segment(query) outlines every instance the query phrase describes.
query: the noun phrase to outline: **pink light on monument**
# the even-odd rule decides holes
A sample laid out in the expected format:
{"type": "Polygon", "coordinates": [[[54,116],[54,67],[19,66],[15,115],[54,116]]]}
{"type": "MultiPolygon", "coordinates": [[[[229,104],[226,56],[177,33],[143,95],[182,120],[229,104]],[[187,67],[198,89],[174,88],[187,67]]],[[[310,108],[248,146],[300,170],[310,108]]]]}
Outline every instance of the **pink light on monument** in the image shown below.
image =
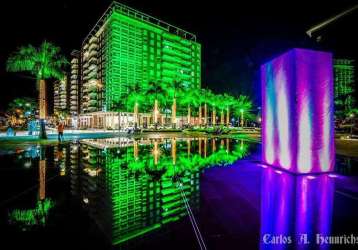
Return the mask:
{"type": "Polygon", "coordinates": [[[262,102],[262,127],[263,161],[268,164],[282,168],[295,173],[316,173],[333,171],[335,159],[333,116],[333,70],[331,53],[304,49],[292,49],[269,62],[261,66],[262,102]]]}

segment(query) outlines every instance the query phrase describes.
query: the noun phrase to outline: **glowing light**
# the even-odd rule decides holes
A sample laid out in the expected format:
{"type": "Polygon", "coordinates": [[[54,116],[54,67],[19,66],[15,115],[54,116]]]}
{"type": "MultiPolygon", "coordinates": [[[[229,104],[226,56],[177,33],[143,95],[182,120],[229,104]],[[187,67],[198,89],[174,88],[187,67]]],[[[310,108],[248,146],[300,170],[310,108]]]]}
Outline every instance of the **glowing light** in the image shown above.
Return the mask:
{"type": "Polygon", "coordinates": [[[296,173],[326,172],[333,171],[334,165],[333,102],[333,93],[332,54],[325,52],[314,51],[303,49],[293,49],[265,64],[261,68],[262,94],[262,127],[263,161],[270,165],[274,165],[296,173]]]}
{"type": "Polygon", "coordinates": [[[316,178],[317,177],[309,175],[308,177],[307,175],[307,179],[312,180],[316,178]]]}
{"type": "Polygon", "coordinates": [[[265,74],[269,75],[269,73],[272,69],[272,65],[268,65],[264,72],[262,70],[261,80],[262,78],[262,93],[266,93],[266,95],[263,94],[262,101],[264,109],[263,110],[264,123],[262,125],[262,129],[263,133],[262,137],[264,156],[263,160],[269,164],[274,164],[274,137],[273,139],[274,131],[274,126],[273,119],[274,115],[273,110],[274,106],[274,95],[272,92],[273,88],[272,86],[272,82],[271,78],[266,79],[265,74]],[[266,74],[266,70],[269,71],[266,74]]]}
{"type": "Polygon", "coordinates": [[[308,173],[311,169],[312,160],[311,157],[311,130],[310,125],[311,127],[311,122],[309,114],[308,100],[302,100],[302,108],[300,113],[299,126],[298,150],[298,164],[301,172],[308,173]]]}
{"type": "Polygon", "coordinates": [[[280,132],[278,137],[279,141],[279,149],[278,147],[279,159],[280,165],[286,169],[290,167],[291,163],[290,154],[289,149],[290,151],[289,121],[289,105],[287,96],[288,92],[286,88],[287,82],[286,77],[284,73],[281,68],[278,73],[278,92],[277,96],[278,96],[277,102],[278,102],[277,108],[278,116],[278,128],[280,132]]]}

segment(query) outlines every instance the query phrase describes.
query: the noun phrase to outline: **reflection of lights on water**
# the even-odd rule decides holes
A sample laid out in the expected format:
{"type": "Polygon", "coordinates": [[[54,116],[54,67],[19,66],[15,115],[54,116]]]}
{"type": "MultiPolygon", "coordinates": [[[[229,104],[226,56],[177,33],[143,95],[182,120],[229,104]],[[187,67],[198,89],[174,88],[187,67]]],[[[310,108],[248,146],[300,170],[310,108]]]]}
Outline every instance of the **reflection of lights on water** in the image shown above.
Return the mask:
{"type": "Polygon", "coordinates": [[[26,161],[24,164],[25,169],[26,168],[30,168],[32,164],[31,161],[26,161]]]}
{"type": "Polygon", "coordinates": [[[83,171],[87,173],[89,176],[93,177],[98,176],[98,175],[102,170],[101,168],[95,169],[85,168],[83,171]]]}
{"type": "Polygon", "coordinates": [[[306,179],[310,179],[311,180],[317,178],[314,176],[310,175],[306,177],[308,178],[306,179]]]}
{"type": "Polygon", "coordinates": [[[332,178],[337,178],[339,176],[335,174],[329,174],[328,176],[332,178]]]}
{"type": "Polygon", "coordinates": [[[274,171],[278,174],[282,174],[282,171],[278,170],[276,170],[274,171]]]}

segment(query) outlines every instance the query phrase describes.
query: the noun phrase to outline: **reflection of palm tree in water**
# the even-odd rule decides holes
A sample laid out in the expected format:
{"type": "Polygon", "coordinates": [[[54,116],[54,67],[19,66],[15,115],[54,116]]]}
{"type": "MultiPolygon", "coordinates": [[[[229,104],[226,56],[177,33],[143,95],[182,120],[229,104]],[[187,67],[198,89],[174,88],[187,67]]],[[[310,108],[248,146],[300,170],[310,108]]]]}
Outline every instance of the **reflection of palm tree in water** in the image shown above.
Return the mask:
{"type": "Polygon", "coordinates": [[[46,196],[45,190],[46,182],[46,162],[44,150],[42,147],[40,150],[39,168],[39,199],[42,200],[40,201],[45,200],[46,196]]]}

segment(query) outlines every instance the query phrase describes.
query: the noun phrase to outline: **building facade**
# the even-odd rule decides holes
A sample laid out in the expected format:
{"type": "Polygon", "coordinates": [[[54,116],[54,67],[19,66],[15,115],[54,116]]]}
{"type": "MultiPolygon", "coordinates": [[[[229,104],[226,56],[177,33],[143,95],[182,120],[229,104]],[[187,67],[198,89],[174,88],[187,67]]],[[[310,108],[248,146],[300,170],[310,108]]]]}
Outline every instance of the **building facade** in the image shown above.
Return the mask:
{"type": "MultiPolygon", "coordinates": [[[[200,88],[201,82],[201,45],[196,42],[196,36],[190,33],[126,6],[119,3],[113,2],[83,42],[80,52],[80,56],[76,55],[72,58],[71,79],[71,90],[77,88],[77,93],[71,96],[71,111],[74,116],[78,116],[78,123],[80,127],[108,128],[118,128],[119,120],[125,124],[133,123],[133,114],[129,113],[124,114],[123,118],[118,117],[118,103],[122,102],[128,95],[132,86],[139,84],[144,88],[151,82],[160,82],[166,84],[172,84],[176,81],[182,82],[184,86],[200,88]],[[79,102],[73,101],[76,95],[79,102]],[[77,114],[75,111],[77,104],[77,114]]],[[[138,114],[143,119],[150,119],[151,114],[138,114]]]]}
{"type": "Polygon", "coordinates": [[[354,95],[355,87],[355,64],[354,60],[348,59],[334,59],[334,88],[335,92],[334,96],[335,106],[335,110],[336,116],[344,118],[349,112],[353,109],[356,102],[354,95]]]}
{"type": "Polygon", "coordinates": [[[80,97],[79,99],[80,79],[80,51],[74,50],[71,54],[71,67],[70,88],[70,94],[69,92],[70,98],[70,111],[71,115],[76,116],[79,114],[79,105],[80,97]]]}
{"type": "Polygon", "coordinates": [[[54,111],[55,115],[56,113],[67,112],[68,108],[69,108],[68,95],[68,80],[66,75],[62,80],[56,80],[53,85],[54,91],[54,111]]]}

